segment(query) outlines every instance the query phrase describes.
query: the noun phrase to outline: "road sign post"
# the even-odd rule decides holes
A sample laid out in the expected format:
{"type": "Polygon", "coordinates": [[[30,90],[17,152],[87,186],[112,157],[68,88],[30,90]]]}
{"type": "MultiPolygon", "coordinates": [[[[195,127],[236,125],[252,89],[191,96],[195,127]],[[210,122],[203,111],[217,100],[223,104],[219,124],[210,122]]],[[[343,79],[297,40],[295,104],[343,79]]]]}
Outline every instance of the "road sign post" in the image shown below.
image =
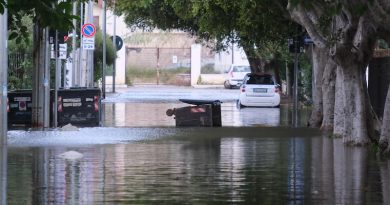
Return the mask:
{"type": "Polygon", "coordinates": [[[91,23],[87,23],[82,26],[81,32],[84,38],[82,40],[83,49],[88,50],[94,50],[95,48],[95,40],[94,36],[96,33],[96,27],[91,23]]]}

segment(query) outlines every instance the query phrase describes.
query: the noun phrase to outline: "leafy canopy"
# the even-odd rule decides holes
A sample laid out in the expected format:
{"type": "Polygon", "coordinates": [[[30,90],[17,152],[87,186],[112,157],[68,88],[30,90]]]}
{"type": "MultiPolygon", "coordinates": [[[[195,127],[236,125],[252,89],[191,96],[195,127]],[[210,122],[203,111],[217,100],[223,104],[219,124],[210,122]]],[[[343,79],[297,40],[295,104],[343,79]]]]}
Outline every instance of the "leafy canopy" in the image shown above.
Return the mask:
{"type": "Polygon", "coordinates": [[[296,31],[297,24],[291,21],[288,13],[286,9],[287,4],[287,0],[185,0],[117,0],[116,11],[119,14],[124,14],[126,23],[133,28],[153,29],[158,28],[165,30],[172,29],[177,29],[189,32],[205,40],[216,40],[218,50],[222,49],[232,42],[238,43],[245,48],[258,50],[264,48],[265,45],[276,45],[275,49],[270,49],[274,52],[285,45],[286,40],[290,35],[296,31]]]}

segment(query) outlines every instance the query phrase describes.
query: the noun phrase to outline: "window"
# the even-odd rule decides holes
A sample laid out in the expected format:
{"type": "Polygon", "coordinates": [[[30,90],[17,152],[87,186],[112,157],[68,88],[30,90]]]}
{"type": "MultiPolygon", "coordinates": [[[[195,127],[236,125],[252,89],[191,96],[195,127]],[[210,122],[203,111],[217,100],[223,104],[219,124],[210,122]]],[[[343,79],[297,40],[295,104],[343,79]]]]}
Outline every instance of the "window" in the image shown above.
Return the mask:
{"type": "Polygon", "coordinates": [[[274,85],[274,80],[273,82],[272,76],[268,75],[261,75],[263,76],[255,75],[249,75],[247,80],[246,84],[261,84],[270,85],[274,85]]]}
{"type": "Polygon", "coordinates": [[[251,71],[249,66],[234,66],[233,68],[233,72],[250,72],[251,71]]]}

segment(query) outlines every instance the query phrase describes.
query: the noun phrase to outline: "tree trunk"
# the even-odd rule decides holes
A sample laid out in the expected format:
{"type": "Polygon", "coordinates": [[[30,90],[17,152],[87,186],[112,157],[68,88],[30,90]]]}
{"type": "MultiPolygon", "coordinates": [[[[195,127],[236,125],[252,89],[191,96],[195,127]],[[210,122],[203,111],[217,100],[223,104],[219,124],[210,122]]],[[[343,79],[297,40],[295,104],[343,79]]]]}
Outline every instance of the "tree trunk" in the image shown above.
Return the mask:
{"type": "Polygon", "coordinates": [[[335,95],[336,71],[337,66],[332,59],[328,56],[328,60],[326,64],[325,69],[323,73],[322,83],[322,87],[323,109],[323,118],[321,128],[323,130],[331,130],[333,129],[334,117],[335,95]]]}
{"type": "Polygon", "coordinates": [[[335,95],[335,97],[334,116],[333,133],[336,136],[342,137],[344,132],[344,119],[345,121],[344,112],[344,104],[345,100],[343,84],[343,79],[344,79],[341,67],[337,66],[336,71],[335,95]]]}
{"type": "Polygon", "coordinates": [[[263,67],[264,69],[264,64],[265,64],[263,60],[258,57],[253,49],[254,48],[248,48],[251,46],[244,46],[243,44],[243,49],[248,59],[251,69],[252,72],[264,72],[263,67]]]}
{"type": "Polygon", "coordinates": [[[348,144],[359,145],[369,144],[369,135],[367,125],[367,111],[366,98],[367,98],[363,83],[363,78],[362,71],[363,69],[359,63],[354,61],[354,56],[345,56],[345,60],[342,68],[344,80],[343,79],[345,100],[344,103],[345,112],[344,131],[344,143],[348,144]]]}
{"type": "Polygon", "coordinates": [[[48,61],[46,53],[47,52],[46,31],[40,25],[36,24],[34,27],[33,36],[34,40],[33,57],[33,66],[34,64],[32,87],[32,127],[37,129],[41,129],[45,127],[49,127],[49,112],[50,108],[49,103],[50,83],[50,77],[47,69],[48,61]]]}
{"type": "Polygon", "coordinates": [[[281,85],[281,81],[279,68],[282,66],[280,65],[278,60],[274,58],[275,59],[273,59],[268,63],[264,65],[264,70],[265,72],[273,74],[277,83],[281,85]]]}
{"type": "Polygon", "coordinates": [[[389,143],[390,139],[390,86],[389,86],[386,99],[384,112],[383,113],[383,118],[381,132],[379,144],[382,152],[387,153],[385,154],[390,154],[390,147],[389,143]]]}
{"type": "Polygon", "coordinates": [[[310,118],[308,124],[308,126],[313,127],[320,127],[322,123],[323,117],[323,107],[322,86],[322,78],[324,70],[324,68],[326,63],[325,62],[327,59],[326,55],[327,51],[326,49],[322,49],[318,47],[314,46],[312,51],[313,73],[314,82],[312,86],[313,91],[314,89],[313,96],[313,107],[310,118]]]}

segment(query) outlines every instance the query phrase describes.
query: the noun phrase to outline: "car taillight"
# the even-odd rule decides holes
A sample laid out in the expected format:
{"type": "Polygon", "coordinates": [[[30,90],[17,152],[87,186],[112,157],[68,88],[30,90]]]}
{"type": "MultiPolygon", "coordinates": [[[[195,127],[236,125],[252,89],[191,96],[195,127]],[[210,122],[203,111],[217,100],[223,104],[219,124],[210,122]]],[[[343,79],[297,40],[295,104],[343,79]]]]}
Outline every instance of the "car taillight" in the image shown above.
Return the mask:
{"type": "Polygon", "coordinates": [[[99,111],[99,96],[94,96],[94,107],[95,111],[99,111]]]}
{"type": "Polygon", "coordinates": [[[10,112],[9,99],[7,96],[7,112],[10,112]]]}
{"type": "Polygon", "coordinates": [[[57,107],[58,112],[62,112],[63,111],[62,98],[61,96],[58,96],[57,103],[58,104],[57,107]]]}
{"type": "Polygon", "coordinates": [[[245,92],[245,85],[240,88],[241,92],[245,92]]]}

